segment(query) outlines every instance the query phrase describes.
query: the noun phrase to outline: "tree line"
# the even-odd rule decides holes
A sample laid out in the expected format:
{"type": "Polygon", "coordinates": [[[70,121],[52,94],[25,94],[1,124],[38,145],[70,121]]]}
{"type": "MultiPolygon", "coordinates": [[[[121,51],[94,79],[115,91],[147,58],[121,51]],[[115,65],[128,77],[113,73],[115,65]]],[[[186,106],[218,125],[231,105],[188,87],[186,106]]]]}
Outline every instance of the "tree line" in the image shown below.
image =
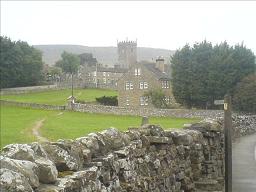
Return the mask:
{"type": "Polygon", "coordinates": [[[57,61],[54,66],[49,66],[43,63],[42,59],[42,55],[41,51],[31,46],[27,42],[21,41],[13,41],[9,38],[4,36],[0,36],[0,69],[1,79],[0,88],[6,88],[28,86],[33,86],[43,84],[45,84],[55,78],[60,76],[64,73],[68,73],[72,75],[77,73],[79,66],[87,64],[91,67],[97,63],[96,57],[95,59],[91,53],[85,53],[78,55],[70,53],[64,51],[61,55],[61,59],[57,61]]]}
{"type": "Polygon", "coordinates": [[[0,86],[1,88],[14,87],[29,86],[38,85],[43,79],[42,70],[43,68],[42,55],[40,51],[34,48],[23,41],[11,41],[10,38],[0,36],[0,67],[1,81],[0,86]]]}
{"type": "Polygon", "coordinates": [[[175,53],[171,58],[171,72],[173,91],[174,96],[177,102],[189,108],[193,107],[200,108],[215,108],[214,104],[214,100],[223,99],[224,95],[228,93],[232,95],[234,104],[237,109],[241,109],[245,111],[252,111],[256,112],[256,92],[255,85],[256,87],[255,74],[255,55],[251,50],[246,48],[243,44],[239,45],[231,46],[224,42],[213,46],[211,42],[204,41],[200,43],[196,43],[192,46],[186,45],[175,53]],[[245,81],[250,85],[246,85],[245,81]],[[243,103],[243,107],[239,106],[243,103]]]}

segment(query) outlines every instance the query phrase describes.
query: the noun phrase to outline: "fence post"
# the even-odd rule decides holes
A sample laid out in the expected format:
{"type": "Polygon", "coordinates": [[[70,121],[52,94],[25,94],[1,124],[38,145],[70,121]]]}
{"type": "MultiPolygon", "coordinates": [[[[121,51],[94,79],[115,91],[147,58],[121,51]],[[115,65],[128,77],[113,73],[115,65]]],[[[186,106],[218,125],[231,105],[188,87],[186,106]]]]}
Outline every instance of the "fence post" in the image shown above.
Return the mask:
{"type": "Polygon", "coordinates": [[[231,140],[232,132],[232,123],[231,104],[231,97],[228,93],[224,98],[224,129],[225,155],[225,192],[232,192],[232,138],[231,140]]]}

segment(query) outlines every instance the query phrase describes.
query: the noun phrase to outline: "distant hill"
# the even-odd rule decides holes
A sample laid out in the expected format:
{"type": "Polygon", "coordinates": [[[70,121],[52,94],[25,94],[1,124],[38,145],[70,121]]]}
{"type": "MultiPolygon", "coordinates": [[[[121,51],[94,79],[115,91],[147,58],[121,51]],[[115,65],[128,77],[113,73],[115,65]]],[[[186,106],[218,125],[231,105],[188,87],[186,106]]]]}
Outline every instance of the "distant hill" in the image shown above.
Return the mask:
{"type": "MultiPolygon", "coordinates": [[[[92,53],[95,58],[101,63],[104,65],[112,66],[117,63],[117,47],[91,47],[79,45],[32,45],[36,48],[42,51],[43,55],[43,60],[46,64],[53,65],[54,65],[56,61],[60,59],[61,52],[62,53],[65,49],[65,51],[77,54],[86,53],[92,53]]],[[[156,59],[157,56],[162,56],[165,58],[166,62],[168,62],[170,57],[174,52],[174,51],[164,49],[150,48],[142,47],[138,47],[137,49],[137,53],[138,61],[145,60],[149,60],[156,59]]]]}

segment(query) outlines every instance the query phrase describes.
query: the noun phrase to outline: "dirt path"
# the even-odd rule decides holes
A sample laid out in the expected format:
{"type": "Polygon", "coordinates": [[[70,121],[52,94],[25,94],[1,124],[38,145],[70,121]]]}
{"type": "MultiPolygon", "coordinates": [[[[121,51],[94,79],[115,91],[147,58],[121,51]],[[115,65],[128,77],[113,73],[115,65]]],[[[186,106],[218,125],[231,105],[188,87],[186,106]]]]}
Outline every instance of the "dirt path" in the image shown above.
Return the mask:
{"type": "Polygon", "coordinates": [[[36,137],[39,142],[47,142],[48,140],[48,139],[42,136],[41,135],[39,131],[41,127],[42,127],[45,120],[46,119],[42,119],[38,121],[37,121],[33,127],[32,128],[32,134],[36,137]]]}
{"type": "Polygon", "coordinates": [[[238,141],[233,144],[232,158],[233,162],[233,192],[255,192],[256,190],[256,134],[252,135],[246,136],[240,138],[238,141]]]}

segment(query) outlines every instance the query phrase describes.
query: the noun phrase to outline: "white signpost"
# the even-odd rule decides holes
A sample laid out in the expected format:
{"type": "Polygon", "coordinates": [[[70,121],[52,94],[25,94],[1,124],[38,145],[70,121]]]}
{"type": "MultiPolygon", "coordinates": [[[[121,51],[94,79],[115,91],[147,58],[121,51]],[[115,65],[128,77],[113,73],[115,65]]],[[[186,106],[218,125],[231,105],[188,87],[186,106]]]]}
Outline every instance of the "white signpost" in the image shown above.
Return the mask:
{"type": "Polygon", "coordinates": [[[224,100],[214,100],[214,104],[217,105],[223,105],[224,104],[224,100]]]}

